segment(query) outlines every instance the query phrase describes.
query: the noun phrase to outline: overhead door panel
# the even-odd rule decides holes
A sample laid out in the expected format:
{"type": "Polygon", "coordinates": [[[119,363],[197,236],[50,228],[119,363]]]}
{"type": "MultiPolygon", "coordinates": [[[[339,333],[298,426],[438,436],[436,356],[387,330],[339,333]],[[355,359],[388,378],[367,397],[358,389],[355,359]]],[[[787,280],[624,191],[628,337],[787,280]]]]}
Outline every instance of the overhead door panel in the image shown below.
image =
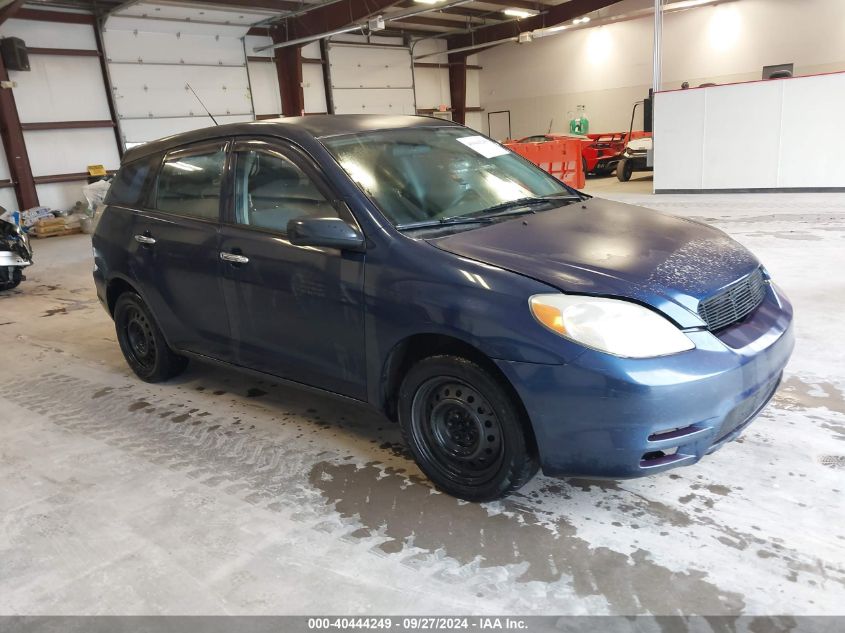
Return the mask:
{"type": "Polygon", "coordinates": [[[384,46],[331,42],[329,46],[329,60],[334,107],[337,114],[359,113],[378,114],[416,114],[414,89],[414,79],[411,52],[409,48],[400,46],[384,46]]]}
{"type": "Polygon", "coordinates": [[[129,146],[179,132],[213,125],[206,114],[206,107],[220,123],[254,119],[254,109],[243,39],[250,25],[267,17],[266,13],[218,7],[200,8],[196,6],[148,2],[138,2],[119,10],[106,21],[104,39],[115,102],[124,142],[129,146]]]}

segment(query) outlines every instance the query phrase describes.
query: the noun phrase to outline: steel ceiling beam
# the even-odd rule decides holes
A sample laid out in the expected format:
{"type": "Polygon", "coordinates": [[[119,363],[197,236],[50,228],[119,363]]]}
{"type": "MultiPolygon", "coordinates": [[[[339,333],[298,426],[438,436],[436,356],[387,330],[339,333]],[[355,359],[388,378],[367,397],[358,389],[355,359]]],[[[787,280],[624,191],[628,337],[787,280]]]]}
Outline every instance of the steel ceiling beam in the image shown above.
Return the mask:
{"type": "Polygon", "coordinates": [[[556,6],[543,5],[544,13],[532,17],[479,28],[471,32],[448,37],[449,50],[499,42],[517,37],[522,33],[555,26],[600,9],[615,4],[621,0],[572,0],[556,6]]]}
{"type": "Polygon", "coordinates": [[[550,6],[542,3],[528,0],[476,0],[479,2],[500,6],[504,8],[517,8],[521,9],[542,11],[550,8],[550,6]]]}
{"type": "Polygon", "coordinates": [[[22,7],[25,0],[14,0],[9,2],[5,2],[0,10],[0,25],[1,25],[16,14],[22,7]]]}

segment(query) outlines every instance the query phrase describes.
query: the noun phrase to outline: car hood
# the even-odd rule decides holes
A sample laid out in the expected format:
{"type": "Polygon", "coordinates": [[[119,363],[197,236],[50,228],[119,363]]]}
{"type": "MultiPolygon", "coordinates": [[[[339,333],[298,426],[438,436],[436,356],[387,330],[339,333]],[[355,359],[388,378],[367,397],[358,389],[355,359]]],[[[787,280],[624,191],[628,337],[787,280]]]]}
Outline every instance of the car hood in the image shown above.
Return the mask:
{"type": "Polygon", "coordinates": [[[431,245],[457,255],[506,269],[551,285],[565,292],[630,298],[653,306],[685,328],[703,325],[697,314],[698,302],[757,268],[761,264],[749,251],[719,230],[695,221],[668,215],[640,207],[595,198],[447,236],[427,240],[431,245]]]}

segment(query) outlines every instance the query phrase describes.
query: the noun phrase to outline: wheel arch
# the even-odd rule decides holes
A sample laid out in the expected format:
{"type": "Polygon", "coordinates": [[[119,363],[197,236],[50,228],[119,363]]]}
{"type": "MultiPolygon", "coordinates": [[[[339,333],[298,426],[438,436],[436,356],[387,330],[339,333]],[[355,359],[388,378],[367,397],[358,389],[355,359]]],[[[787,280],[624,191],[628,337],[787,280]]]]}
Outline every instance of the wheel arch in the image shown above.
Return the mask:
{"type": "Polygon", "coordinates": [[[382,365],[380,397],[378,406],[391,421],[398,421],[397,406],[399,388],[403,378],[414,364],[428,357],[442,355],[452,355],[462,357],[475,363],[490,373],[502,385],[518,408],[523,418],[527,422],[526,431],[535,454],[537,450],[537,444],[530,418],[520,396],[509,380],[492,359],[475,346],[457,337],[435,333],[419,333],[407,337],[396,344],[387,355],[382,365]]]}
{"type": "Polygon", "coordinates": [[[136,286],[132,284],[129,280],[119,276],[115,276],[108,281],[106,287],[106,299],[109,312],[113,317],[116,304],[119,297],[126,292],[134,292],[140,295],[136,286]]]}

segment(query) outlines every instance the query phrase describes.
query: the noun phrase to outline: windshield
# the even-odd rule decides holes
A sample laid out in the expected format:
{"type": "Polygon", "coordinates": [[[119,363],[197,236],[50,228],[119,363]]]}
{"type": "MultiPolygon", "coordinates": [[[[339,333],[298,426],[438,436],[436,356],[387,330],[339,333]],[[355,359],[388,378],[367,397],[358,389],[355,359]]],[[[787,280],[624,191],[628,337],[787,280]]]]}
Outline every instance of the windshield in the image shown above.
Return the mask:
{"type": "Polygon", "coordinates": [[[472,216],[483,216],[486,210],[501,211],[503,205],[520,200],[578,194],[542,170],[498,144],[465,128],[445,127],[386,130],[330,138],[321,140],[347,173],[379,207],[391,222],[399,226],[472,216]]]}

